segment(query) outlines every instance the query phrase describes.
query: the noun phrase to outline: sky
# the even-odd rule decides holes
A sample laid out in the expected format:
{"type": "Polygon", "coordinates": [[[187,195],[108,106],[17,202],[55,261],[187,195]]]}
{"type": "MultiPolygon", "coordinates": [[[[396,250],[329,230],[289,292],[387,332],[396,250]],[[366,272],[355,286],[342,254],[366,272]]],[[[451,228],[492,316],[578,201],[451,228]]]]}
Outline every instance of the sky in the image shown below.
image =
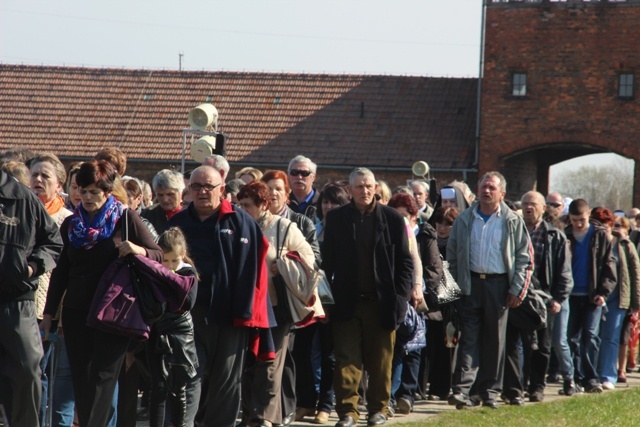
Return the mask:
{"type": "MultiPolygon", "coordinates": [[[[307,0],[46,0],[1,0],[0,5],[0,63],[15,64],[150,69],[171,69],[219,71],[249,71],[307,73],[409,75],[440,77],[478,77],[483,0],[328,0],[311,2],[307,0]]],[[[551,171],[577,167],[595,160],[591,158],[566,162],[551,171]]],[[[611,158],[595,157],[606,162],[611,158]]]]}
{"type": "Polygon", "coordinates": [[[480,44],[482,0],[328,0],[311,2],[306,0],[154,0],[64,0],[1,0],[0,5],[0,62],[13,64],[162,69],[179,69],[181,53],[183,70],[332,73],[473,77],[478,75],[480,44]]]}

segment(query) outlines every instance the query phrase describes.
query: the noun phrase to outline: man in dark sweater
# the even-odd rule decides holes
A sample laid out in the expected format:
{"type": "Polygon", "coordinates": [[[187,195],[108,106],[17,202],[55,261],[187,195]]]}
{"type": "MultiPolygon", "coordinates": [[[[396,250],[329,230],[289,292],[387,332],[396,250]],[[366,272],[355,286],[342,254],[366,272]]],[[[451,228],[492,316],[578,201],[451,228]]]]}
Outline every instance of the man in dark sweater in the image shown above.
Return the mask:
{"type": "Polygon", "coordinates": [[[324,270],[331,285],[335,300],[333,318],[335,357],[335,381],[336,411],[341,418],[336,427],[350,427],[356,424],[359,417],[358,402],[358,387],[364,367],[369,375],[367,395],[368,426],[380,425],[386,423],[391,384],[391,370],[396,328],[404,319],[411,290],[413,264],[408,245],[407,231],[403,217],[395,210],[376,202],[375,195],[377,186],[373,172],[364,168],[357,168],[350,175],[351,203],[331,211],[327,215],[324,243],[322,254],[324,270]]]}

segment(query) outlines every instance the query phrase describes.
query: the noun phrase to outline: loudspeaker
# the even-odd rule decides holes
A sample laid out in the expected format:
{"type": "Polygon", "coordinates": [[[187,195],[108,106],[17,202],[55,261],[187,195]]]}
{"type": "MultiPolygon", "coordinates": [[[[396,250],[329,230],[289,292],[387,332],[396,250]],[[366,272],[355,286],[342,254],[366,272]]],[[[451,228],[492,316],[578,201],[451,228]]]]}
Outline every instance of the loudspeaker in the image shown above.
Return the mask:
{"type": "Polygon", "coordinates": [[[423,177],[427,175],[429,172],[429,166],[426,162],[422,161],[416,161],[412,166],[412,173],[417,176],[423,177]]]}
{"type": "Polygon", "coordinates": [[[188,122],[191,127],[200,130],[204,130],[213,124],[215,130],[217,131],[217,127],[218,113],[216,107],[209,103],[205,103],[198,106],[194,108],[189,112],[188,117],[188,122]]]}

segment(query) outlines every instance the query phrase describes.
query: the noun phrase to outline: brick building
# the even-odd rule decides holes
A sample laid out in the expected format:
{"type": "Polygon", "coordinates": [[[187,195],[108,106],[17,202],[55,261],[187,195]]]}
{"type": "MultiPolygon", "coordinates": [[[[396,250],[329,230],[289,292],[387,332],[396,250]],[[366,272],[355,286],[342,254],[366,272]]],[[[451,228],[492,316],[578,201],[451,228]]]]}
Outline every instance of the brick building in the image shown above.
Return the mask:
{"type": "Polygon", "coordinates": [[[509,183],[509,197],[517,197],[533,187],[544,193],[548,190],[549,166],[573,157],[602,152],[613,152],[635,160],[634,206],[639,204],[640,176],[640,105],[635,94],[637,87],[635,76],[640,68],[640,2],[636,0],[587,2],[580,0],[556,1],[498,1],[486,0],[484,63],[481,94],[479,173],[494,169],[504,171],[509,183]]]}

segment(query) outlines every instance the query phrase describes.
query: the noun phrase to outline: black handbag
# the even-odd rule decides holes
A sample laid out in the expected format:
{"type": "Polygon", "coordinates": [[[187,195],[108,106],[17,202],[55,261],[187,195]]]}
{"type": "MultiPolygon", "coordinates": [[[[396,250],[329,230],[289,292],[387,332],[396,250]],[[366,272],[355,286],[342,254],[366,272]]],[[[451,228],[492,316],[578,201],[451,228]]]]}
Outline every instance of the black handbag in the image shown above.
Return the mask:
{"type": "MultiPolygon", "coordinates": [[[[279,273],[272,277],[272,281],[277,298],[278,304],[274,308],[274,312],[277,323],[280,325],[293,322],[293,318],[291,313],[291,309],[288,298],[288,288],[283,276],[279,273]]],[[[282,242],[280,239],[280,226],[281,218],[279,218],[276,225],[277,229],[276,238],[276,260],[280,258],[282,250],[288,234],[291,223],[287,226],[282,242]]]]}

